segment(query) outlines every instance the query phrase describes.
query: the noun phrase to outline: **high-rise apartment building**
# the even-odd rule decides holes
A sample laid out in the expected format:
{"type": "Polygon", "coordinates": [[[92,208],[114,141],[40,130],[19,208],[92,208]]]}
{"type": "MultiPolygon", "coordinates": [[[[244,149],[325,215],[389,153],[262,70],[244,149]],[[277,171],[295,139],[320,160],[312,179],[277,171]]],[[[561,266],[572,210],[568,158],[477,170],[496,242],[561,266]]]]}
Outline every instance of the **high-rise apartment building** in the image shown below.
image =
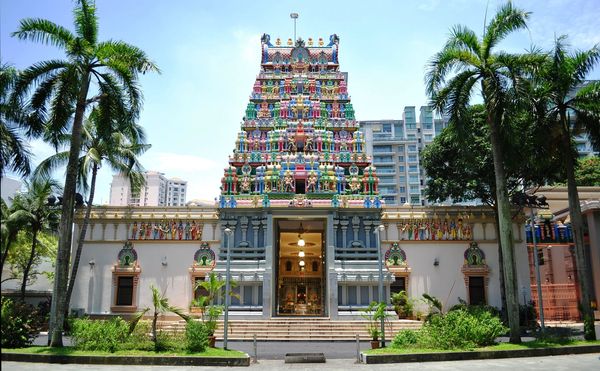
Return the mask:
{"type": "Polygon", "coordinates": [[[186,195],[187,181],[177,178],[170,178],[167,183],[167,187],[166,202],[167,206],[185,206],[186,202],[186,195]]]}
{"type": "Polygon", "coordinates": [[[424,196],[424,189],[426,185],[426,175],[420,164],[420,154],[425,145],[433,141],[434,137],[440,133],[448,122],[441,118],[436,118],[431,107],[427,106],[420,106],[418,120],[415,106],[408,106],[404,108],[403,120],[383,120],[361,121],[360,126],[365,135],[367,145],[367,153],[372,156],[379,178],[379,193],[388,205],[401,205],[405,204],[420,205],[428,204],[424,196]]]}
{"type": "Polygon", "coordinates": [[[187,182],[178,178],[167,179],[163,173],[155,171],[149,171],[144,173],[146,184],[140,188],[139,193],[133,193],[128,179],[121,174],[114,175],[111,185],[110,196],[110,206],[185,206],[187,182]]]}

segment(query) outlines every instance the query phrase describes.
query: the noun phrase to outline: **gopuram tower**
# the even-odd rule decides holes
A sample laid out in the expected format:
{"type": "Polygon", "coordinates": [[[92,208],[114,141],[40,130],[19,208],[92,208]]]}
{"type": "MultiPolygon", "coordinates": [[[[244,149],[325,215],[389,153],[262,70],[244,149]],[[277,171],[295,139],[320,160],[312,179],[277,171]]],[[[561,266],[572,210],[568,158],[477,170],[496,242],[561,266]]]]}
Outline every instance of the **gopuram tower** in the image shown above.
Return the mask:
{"type": "Polygon", "coordinates": [[[347,74],[339,70],[339,37],[333,34],[326,43],[323,38],[282,42],[279,37],[273,44],[269,35],[264,34],[261,39],[261,68],[253,87],[229,163],[224,172],[218,204],[221,228],[231,235],[230,241],[225,237],[220,252],[220,260],[225,260],[229,248],[234,277],[248,266],[258,267],[256,279],[262,283],[262,307],[264,316],[289,315],[335,316],[337,309],[337,278],[334,265],[345,260],[376,260],[375,240],[372,230],[379,223],[382,203],[378,196],[376,171],[365,151],[365,139],[359,128],[348,92],[347,74]]]}

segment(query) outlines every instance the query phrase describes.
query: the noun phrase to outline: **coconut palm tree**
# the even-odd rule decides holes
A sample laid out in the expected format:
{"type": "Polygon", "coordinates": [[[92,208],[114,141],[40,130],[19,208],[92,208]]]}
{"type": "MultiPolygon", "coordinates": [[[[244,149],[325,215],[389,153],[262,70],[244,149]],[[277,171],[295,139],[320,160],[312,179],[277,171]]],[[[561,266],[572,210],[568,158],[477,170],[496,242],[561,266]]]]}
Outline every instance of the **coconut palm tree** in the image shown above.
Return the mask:
{"type": "Polygon", "coordinates": [[[24,222],[23,227],[30,233],[32,244],[28,260],[23,271],[23,275],[21,287],[21,300],[24,301],[25,297],[25,293],[29,278],[29,273],[36,255],[36,251],[38,243],[38,235],[43,232],[56,232],[58,226],[59,214],[59,210],[48,205],[48,198],[60,188],[57,182],[51,179],[34,179],[33,181],[25,183],[27,189],[25,193],[17,194],[14,198],[10,209],[12,218],[19,219],[24,222]]]}
{"type": "Polygon", "coordinates": [[[88,0],[78,0],[73,12],[75,33],[64,27],[44,19],[22,19],[17,31],[12,34],[20,39],[54,45],[64,50],[67,58],[39,62],[24,70],[15,85],[15,96],[20,98],[32,90],[31,105],[34,110],[48,112],[48,131],[56,134],[53,144],[58,146],[61,135],[71,126],[70,146],[65,179],[59,242],[56,265],[50,325],[50,346],[62,346],[62,333],[63,329],[72,234],[73,210],[78,173],[83,121],[86,110],[93,105],[103,106],[103,119],[109,119],[112,114],[121,117],[129,115],[134,119],[138,117],[143,102],[138,85],[138,73],[159,70],[141,49],[124,42],[111,40],[102,42],[98,40],[98,21],[94,3],[88,0]]]}
{"type": "MultiPolygon", "coordinates": [[[[151,147],[145,143],[145,134],[142,127],[126,119],[113,119],[111,131],[101,129],[102,122],[99,118],[101,113],[97,107],[91,112],[82,129],[82,148],[79,166],[79,187],[84,192],[89,192],[86,210],[79,236],[75,255],[73,259],[66,298],[66,309],[68,309],[80,261],[84,241],[88,226],[95,193],[96,180],[98,171],[103,163],[107,165],[114,171],[122,173],[131,180],[132,189],[136,189],[144,182],[142,165],[138,161],[138,157],[151,147]],[[101,137],[101,132],[109,135],[101,137]]],[[[68,159],[69,151],[63,151],[51,156],[40,163],[34,172],[34,177],[47,177],[56,169],[65,165],[68,159]]],[[[69,135],[64,135],[65,144],[70,141],[69,135]]]]}
{"type": "Polygon", "coordinates": [[[562,152],[562,158],[567,178],[569,210],[574,236],[578,280],[580,288],[586,340],[595,339],[593,310],[591,306],[592,287],[589,276],[590,272],[589,264],[590,258],[583,241],[584,226],[576,184],[575,171],[578,155],[573,143],[573,137],[584,133],[588,135],[596,150],[600,150],[600,81],[585,82],[585,78],[600,61],[600,46],[596,45],[589,50],[569,53],[566,35],[555,39],[554,49],[550,54],[546,64],[535,77],[534,104],[532,105],[540,122],[548,128],[549,136],[557,139],[562,152]]]}
{"type": "Polygon", "coordinates": [[[23,135],[30,137],[34,137],[40,134],[42,127],[41,122],[35,112],[29,109],[29,106],[23,103],[21,99],[10,99],[18,74],[16,69],[6,64],[0,64],[0,141],[2,145],[0,148],[0,177],[4,176],[6,171],[12,171],[21,175],[28,176],[31,170],[30,165],[30,160],[31,154],[28,146],[24,141],[23,135]]]}
{"type": "Polygon", "coordinates": [[[459,123],[464,122],[463,118],[467,113],[471,97],[479,86],[486,111],[486,122],[489,127],[495,176],[500,235],[499,239],[501,244],[510,335],[510,341],[514,343],[520,342],[518,296],[511,216],[504,165],[503,134],[503,115],[513,102],[513,97],[523,89],[526,82],[523,76],[524,71],[533,66],[540,63],[543,58],[535,54],[522,54],[518,55],[494,51],[495,47],[507,36],[514,31],[525,28],[529,13],[513,7],[512,3],[508,2],[500,7],[490,22],[486,24],[484,33],[481,39],[469,28],[459,25],[453,27],[449,38],[442,50],[432,58],[426,74],[426,89],[434,107],[442,112],[449,114],[452,121],[459,123]]]}
{"type": "Polygon", "coordinates": [[[12,214],[11,211],[3,199],[0,199],[0,208],[1,212],[0,227],[0,238],[2,251],[0,271],[3,271],[4,265],[9,252],[12,245],[15,241],[18,233],[23,227],[26,221],[20,214],[12,214]]]}

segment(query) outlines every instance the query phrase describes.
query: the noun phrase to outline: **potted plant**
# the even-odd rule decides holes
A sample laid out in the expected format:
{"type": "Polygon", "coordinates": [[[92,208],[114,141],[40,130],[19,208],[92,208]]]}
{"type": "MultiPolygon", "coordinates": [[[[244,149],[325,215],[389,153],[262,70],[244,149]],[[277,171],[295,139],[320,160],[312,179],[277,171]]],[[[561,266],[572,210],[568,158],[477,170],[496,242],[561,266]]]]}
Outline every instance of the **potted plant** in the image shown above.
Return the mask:
{"type": "Polygon", "coordinates": [[[386,303],[382,302],[372,302],[360,315],[368,321],[367,325],[367,329],[372,339],[371,344],[372,349],[379,348],[379,337],[381,336],[381,332],[380,328],[382,319],[385,322],[389,317],[386,311],[386,303]]]}
{"type": "Polygon", "coordinates": [[[399,319],[403,319],[407,318],[412,317],[414,308],[414,302],[409,298],[404,290],[402,291],[392,294],[391,298],[391,302],[394,306],[394,309],[399,319]]]}
{"type": "MultiPolygon", "coordinates": [[[[205,324],[209,332],[209,347],[215,347],[216,338],[214,334],[217,328],[217,322],[222,313],[223,313],[224,307],[220,305],[215,305],[215,300],[219,298],[221,299],[224,297],[224,293],[222,289],[225,284],[225,280],[219,280],[215,273],[210,273],[207,281],[198,281],[194,287],[194,291],[198,288],[203,288],[206,294],[199,296],[193,300],[190,305],[190,313],[199,313],[201,321],[205,324]]],[[[235,281],[230,282],[232,289],[237,285],[235,281]]],[[[236,297],[238,296],[231,291],[230,295],[236,297]]]]}
{"type": "Polygon", "coordinates": [[[371,337],[372,340],[370,341],[371,347],[371,349],[378,349],[380,345],[379,337],[380,335],[380,331],[379,329],[375,327],[371,327],[370,329],[369,327],[369,333],[371,337]]]}

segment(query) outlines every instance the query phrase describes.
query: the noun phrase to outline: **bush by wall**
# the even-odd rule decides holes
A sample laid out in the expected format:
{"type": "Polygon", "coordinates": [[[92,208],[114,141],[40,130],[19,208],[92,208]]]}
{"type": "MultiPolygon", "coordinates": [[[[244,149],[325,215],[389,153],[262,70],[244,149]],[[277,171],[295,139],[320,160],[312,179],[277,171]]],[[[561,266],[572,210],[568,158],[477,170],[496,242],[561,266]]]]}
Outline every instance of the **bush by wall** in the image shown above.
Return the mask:
{"type": "Polygon", "coordinates": [[[201,322],[192,320],[187,322],[186,327],[186,347],[188,351],[193,353],[197,352],[201,352],[205,351],[208,346],[208,341],[209,331],[206,326],[206,325],[201,322]]]}
{"type": "Polygon", "coordinates": [[[71,327],[71,335],[76,348],[83,350],[93,350],[113,352],[120,349],[123,344],[127,341],[129,329],[129,324],[120,317],[108,320],[91,320],[86,318],[73,320],[71,327]]]}
{"type": "Polygon", "coordinates": [[[37,319],[36,310],[33,306],[20,302],[16,302],[11,299],[2,298],[1,303],[1,346],[4,348],[16,348],[31,345],[35,337],[39,332],[39,322],[37,319]]]}
{"type": "Polygon", "coordinates": [[[444,315],[436,315],[431,317],[429,321],[425,323],[421,330],[408,332],[404,331],[399,332],[392,342],[392,347],[416,347],[438,349],[465,349],[494,344],[495,338],[503,334],[508,330],[502,323],[500,319],[484,308],[483,309],[470,311],[463,309],[459,309],[453,310],[444,315]]]}

